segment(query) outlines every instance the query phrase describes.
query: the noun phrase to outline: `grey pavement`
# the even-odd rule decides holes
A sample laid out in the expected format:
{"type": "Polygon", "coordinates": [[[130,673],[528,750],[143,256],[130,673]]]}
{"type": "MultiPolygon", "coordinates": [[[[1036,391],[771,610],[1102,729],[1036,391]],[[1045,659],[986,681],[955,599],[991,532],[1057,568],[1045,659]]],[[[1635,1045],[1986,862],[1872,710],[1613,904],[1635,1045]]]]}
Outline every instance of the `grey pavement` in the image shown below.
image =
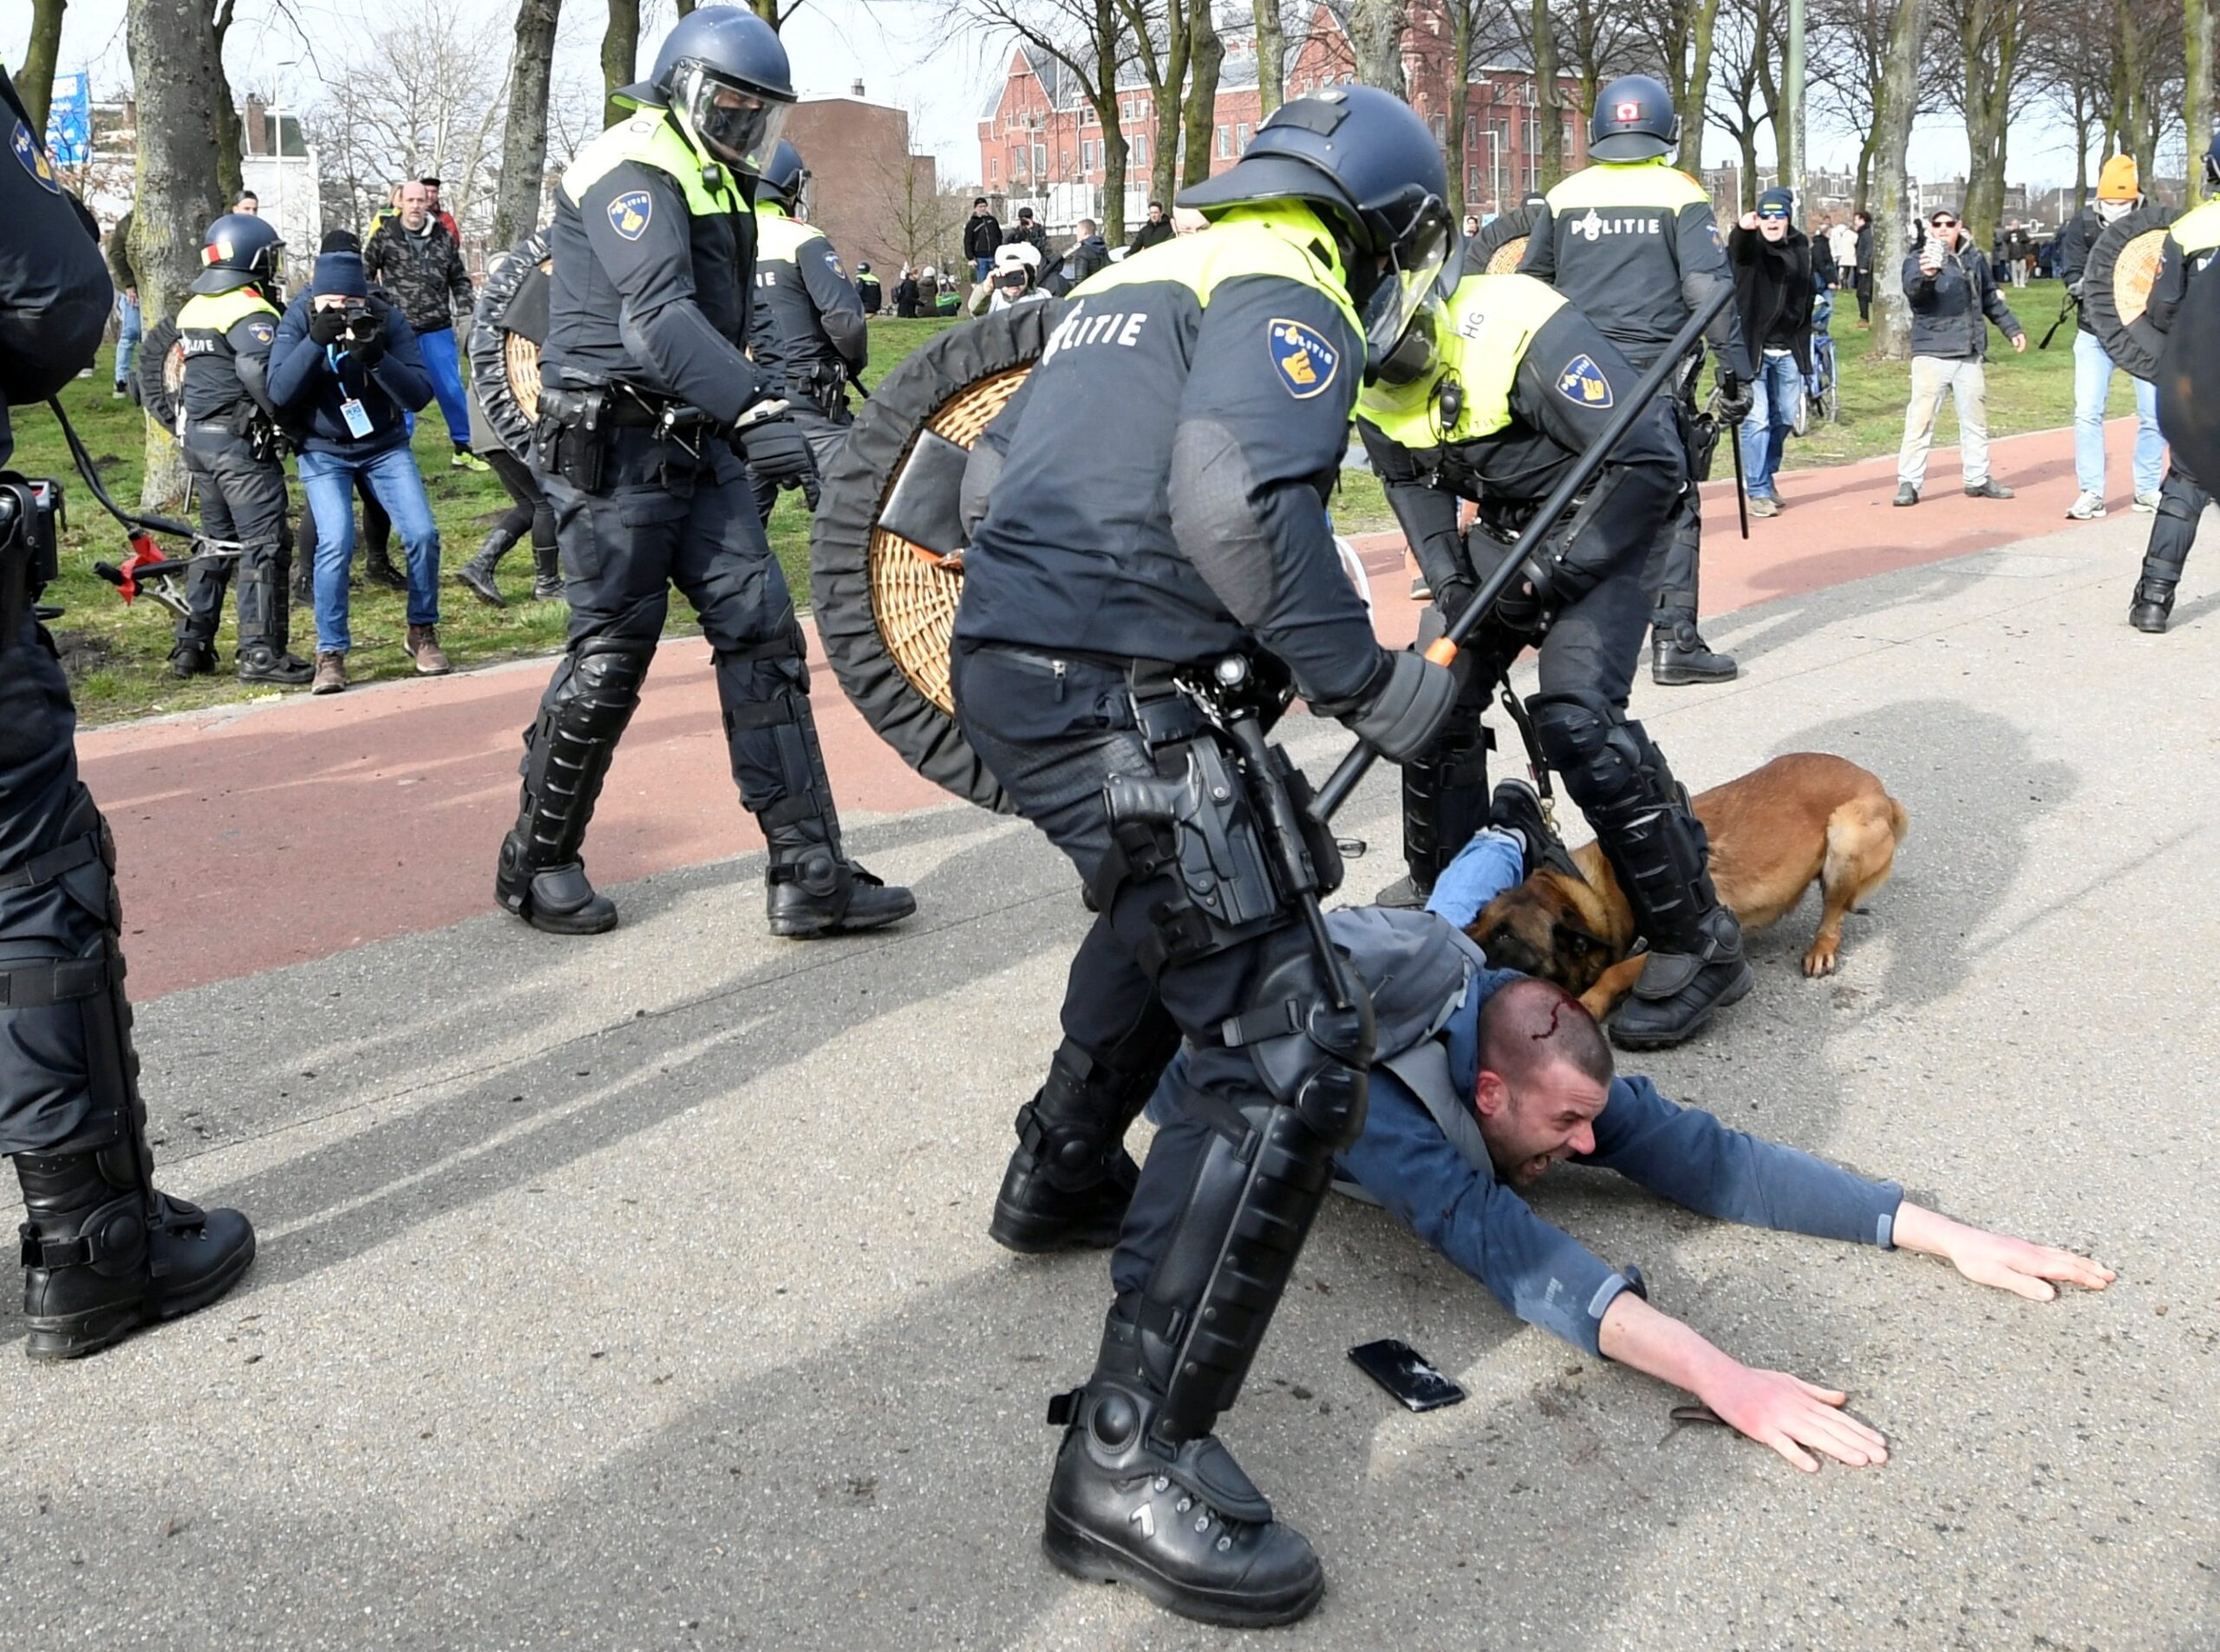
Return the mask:
{"type": "MultiPolygon", "coordinates": [[[[221,1305],[74,1367],[30,1368],[13,1303],[0,1309],[0,1643],[25,1646],[1189,1649],[1237,1640],[1166,1616],[1128,1591],[1069,1583],[1038,1554],[1039,1506],[1054,1443],[1044,1398],[1086,1374],[1107,1293],[1102,1258],[1013,1259],[983,1233],[1011,1124],[1052,1048],[1063,965],[1085,920],[1071,872],[1027,827],[955,806],[852,828],[875,870],[918,886],[922,916],[903,932],[799,946],[762,935],[756,857],[662,875],[615,891],[625,924],[604,940],[559,942],[495,916],[153,1001],[139,1018],[156,1137],[174,1191],[248,1209],[264,1247],[247,1283],[221,1305]]],[[[1737,612],[1707,629],[1746,669],[1724,689],[1638,690],[1636,708],[1696,789],[1790,749],[1832,749],[1873,767],[1911,813],[1896,878],[1848,929],[1841,974],[1814,984],[1797,970],[1816,903],[1754,943],[1758,989],[1698,1044],[1643,1061],[1667,1092],[1907,1187],[1957,1216],[2092,1250],[2121,1273],[2111,1291],[2039,1306],[1972,1285],[1935,1260],[1718,1226],[1583,1172],[1543,1189],[1543,1211],[1649,1278],[1655,1299],[1739,1355],[1845,1388],[1892,1444],[1885,1468],[1805,1475],[1723,1431],[1671,1425],[1675,1394],[1533,1331],[1375,1210],[1327,1211],[1225,1437],[1329,1568],[1330,1592],[1287,1648],[2209,1647],[2220,1643],[2220,1217],[2213,960],[2220,955],[2220,565],[2196,561],[2173,635],[2146,639],[2122,623],[2145,519],[2125,519],[1737,612]],[[1382,1335],[1407,1338],[1472,1391],[1467,1404],[1414,1418],[1368,1384],[1344,1350],[1382,1335]]],[[[1355,895],[1397,876],[1391,781],[1378,775],[1342,823],[1375,846],[1351,871],[1355,895]]],[[[1321,775],[1342,737],[1298,722],[1289,743],[1321,775]]]]}

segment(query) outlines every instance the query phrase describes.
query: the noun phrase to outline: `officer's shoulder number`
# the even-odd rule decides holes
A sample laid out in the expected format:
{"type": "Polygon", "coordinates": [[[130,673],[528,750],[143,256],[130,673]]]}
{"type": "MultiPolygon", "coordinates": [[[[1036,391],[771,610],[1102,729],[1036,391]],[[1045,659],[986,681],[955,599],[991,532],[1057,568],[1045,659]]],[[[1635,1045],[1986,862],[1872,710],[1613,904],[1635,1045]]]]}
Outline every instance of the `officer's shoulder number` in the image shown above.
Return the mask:
{"type": "Polygon", "coordinates": [[[1309,400],[1322,393],[1333,383],[1339,367],[1341,351],[1317,329],[1304,322],[1276,317],[1268,323],[1268,350],[1274,370],[1290,395],[1298,400],[1309,400]]]}

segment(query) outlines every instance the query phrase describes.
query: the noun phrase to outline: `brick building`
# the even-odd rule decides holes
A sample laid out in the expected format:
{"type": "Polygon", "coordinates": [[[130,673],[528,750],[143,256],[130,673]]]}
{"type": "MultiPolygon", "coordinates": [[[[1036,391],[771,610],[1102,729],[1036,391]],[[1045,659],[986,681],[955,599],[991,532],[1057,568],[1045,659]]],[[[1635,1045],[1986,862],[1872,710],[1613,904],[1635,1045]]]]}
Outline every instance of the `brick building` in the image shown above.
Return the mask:
{"type": "MultiPolygon", "coordinates": [[[[989,97],[979,117],[980,183],[1007,223],[1019,205],[1031,205],[1054,232],[1067,232],[1079,216],[1101,218],[1104,145],[1099,119],[1070,73],[1046,52],[1024,45],[1013,51],[1004,82],[989,97]]],[[[1450,164],[1460,167],[1467,209],[1510,205],[1539,185],[1543,110],[1538,105],[1533,73],[1522,66],[1490,64],[1472,72],[1463,132],[1450,164]]],[[[1235,162],[1259,122],[1261,104],[1254,36],[1227,19],[1221,25],[1227,48],[1214,109],[1211,171],[1221,173],[1235,162]]],[[[1408,100],[1448,151],[1449,34],[1446,16],[1429,0],[1415,0],[1403,42],[1408,100]]],[[[1329,10],[1316,10],[1306,36],[1290,32],[1287,97],[1355,80],[1355,60],[1347,36],[1329,10]]],[[[1144,218],[1151,174],[1159,146],[1154,108],[1146,81],[1133,69],[1120,88],[1120,125],[1129,146],[1126,218],[1129,230],[1144,218]]],[[[1584,163],[1585,121],[1562,109],[1568,167],[1584,163]]]]}
{"type": "Polygon", "coordinates": [[[848,97],[804,101],[789,113],[784,134],[800,150],[812,174],[804,200],[806,217],[826,234],[852,274],[858,261],[869,261],[890,288],[911,241],[925,249],[937,248],[950,235],[941,220],[950,211],[940,197],[935,159],[911,152],[908,115],[901,109],[870,101],[859,81],[848,97]]]}

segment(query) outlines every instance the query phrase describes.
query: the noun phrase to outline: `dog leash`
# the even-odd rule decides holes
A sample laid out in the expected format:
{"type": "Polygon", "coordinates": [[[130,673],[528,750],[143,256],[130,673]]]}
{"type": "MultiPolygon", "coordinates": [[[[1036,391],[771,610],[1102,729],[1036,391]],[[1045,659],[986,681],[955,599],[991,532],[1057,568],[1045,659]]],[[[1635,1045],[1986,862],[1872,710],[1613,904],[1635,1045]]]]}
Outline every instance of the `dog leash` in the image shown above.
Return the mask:
{"type": "Polygon", "coordinates": [[[1555,800],[1549,766],[1544,757],[1527,709],[1509,684],[1507,669],[1498,678],[1502,706],[1519,732],[1536,785],[1543,819],[1551,838],[1541,856],[1542,862],[1563,874],[1584,884],[1585,880],[1564,848],[1555,812],[1555,800]]]}

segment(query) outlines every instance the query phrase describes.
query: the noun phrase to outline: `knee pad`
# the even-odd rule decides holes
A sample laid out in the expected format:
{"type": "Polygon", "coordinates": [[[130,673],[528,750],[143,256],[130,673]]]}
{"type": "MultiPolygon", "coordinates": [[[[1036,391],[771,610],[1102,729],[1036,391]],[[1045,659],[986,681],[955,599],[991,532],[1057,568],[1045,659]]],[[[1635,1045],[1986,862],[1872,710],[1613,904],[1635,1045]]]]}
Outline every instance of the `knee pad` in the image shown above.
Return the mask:
{"type": "Polygon", "coordinates": [[[1305,946],[1263,973],[1253,1008],[1226,1023],[1221,1034],[1228,1046],[1244,1048],[1265,1090],[1336,1151],[1349,1145],[1361,1132],[1365,1116],[1368,1069],[1374,1052],[1375,1030],[1370,998],[1360,987],[1347,1009],[1334,1005],[1321,963],[1305,946]]]}
{"type": "Polygon", "coordinates": [[[565,730],[584,739],[613,738],[621,732],[637,702],[653,652],[653,643],[627,639],[598,637],[584,639],[573,649],[570,675],[554,708],[565,730]]]}
{"type": "Polygon", "coordinates": [[[1617,708],[1591,695],[1538,695],[1531,704],[1536,737],[1551,765],[1557,769],[1567,791],[1587,814],[1636,808],[1648,799],[1650,748],[1636,725],[1629,725],[1617,708]]]}

